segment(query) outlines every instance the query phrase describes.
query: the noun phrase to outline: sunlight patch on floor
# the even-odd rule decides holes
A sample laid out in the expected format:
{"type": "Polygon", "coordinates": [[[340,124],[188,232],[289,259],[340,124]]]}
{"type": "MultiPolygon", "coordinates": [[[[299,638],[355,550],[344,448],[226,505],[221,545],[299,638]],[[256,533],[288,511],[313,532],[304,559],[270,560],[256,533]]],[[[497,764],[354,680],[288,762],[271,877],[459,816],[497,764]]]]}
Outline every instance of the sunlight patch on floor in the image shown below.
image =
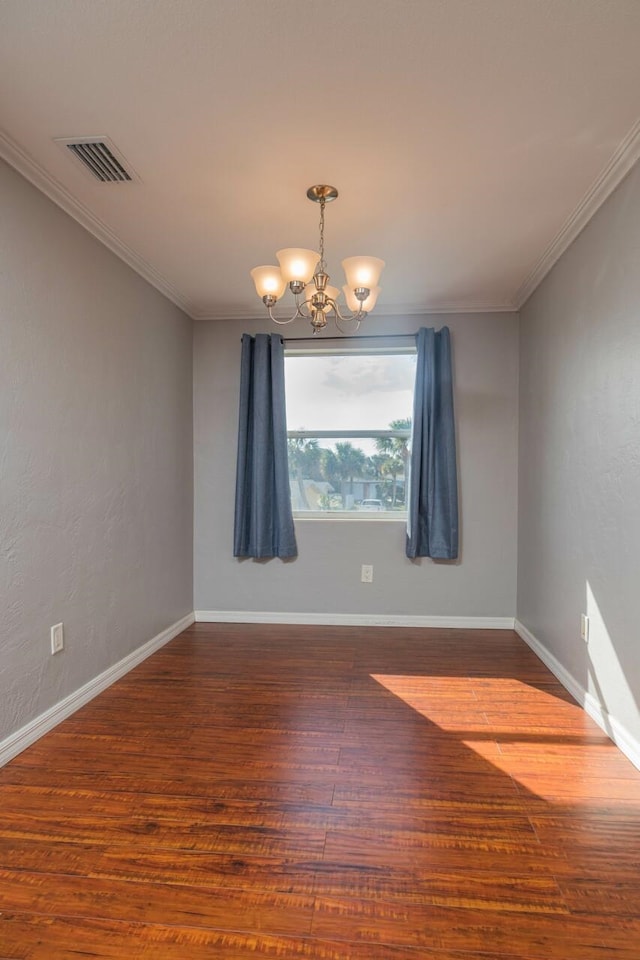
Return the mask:
{"type": "Polygon", "coordinates": [[[602,797],[615,803],[640,800],[637,772],[610,740],[572,699],[550,678],[549,689],[512,678],[488,677],[430,676],[371,674],[372,679],[425,719],[425,730],[441,733],[443,738],[453,738],[470,751],[469,766],[473,766],[471,755],[479,757],[492,768],[510,778],[527,793],[552,802],[560,798],[575,804],[592,797],[595,783],[602,783],[602,797]]]}

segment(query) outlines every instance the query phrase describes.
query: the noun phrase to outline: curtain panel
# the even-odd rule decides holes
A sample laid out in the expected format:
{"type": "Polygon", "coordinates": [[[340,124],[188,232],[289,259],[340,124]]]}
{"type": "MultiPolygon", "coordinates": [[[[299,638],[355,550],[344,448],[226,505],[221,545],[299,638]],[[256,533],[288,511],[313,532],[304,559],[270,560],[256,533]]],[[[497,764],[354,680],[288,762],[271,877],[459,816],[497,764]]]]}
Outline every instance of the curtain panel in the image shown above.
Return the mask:
{"type": "Polygon", "coordinates": [[[298,556],[291,504],[288,467],[284,372],[284,348],[282,338],[275,334],[259,334],[254,337],[245,334],[242,338],[239,419],[234,528],[234,557],[273,558],[289,558],[298,556]]]}
{"type": "Polygon", "coordinates": [[[458,555],[458,495],[450,333],[447,326],[436,332],[433,328],[421,328],[417,335],[417,361],[410,463],[406,555],[410,558],[426,556],[436,559],[455,559],[458,555]]]}

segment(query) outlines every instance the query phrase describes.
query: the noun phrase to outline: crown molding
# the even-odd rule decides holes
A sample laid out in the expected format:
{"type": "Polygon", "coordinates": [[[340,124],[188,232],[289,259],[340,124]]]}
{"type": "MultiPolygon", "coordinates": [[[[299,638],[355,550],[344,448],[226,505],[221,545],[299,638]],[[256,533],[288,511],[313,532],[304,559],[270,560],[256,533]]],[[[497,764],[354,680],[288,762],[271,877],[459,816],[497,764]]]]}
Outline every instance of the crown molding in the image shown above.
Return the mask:
{"type": "Polygon", "coordinates": [[[520,309],[563,254],[635,164],[640,157],[640,120],[638,120],[622,141],[611,158],[540,258],[517,292],[514,309],[520,309]]]}
{"type": "MultiPolygon", "coordinates": [[[[426,316],[444,314],[505,313],[516,313],[518,308],[512,303],[491,303],[475,301],[450,301],[419,306],[415,305],[387,305],[376,308],[376,317],[395,317],[426,316]]],[[[196,311],[190,315],[197,321],[214,321],[233,320],[254,321],[265,320],[268,316],[266,310],[254,309],[238,310],[234,309],[220,312],[202,312],[196,311]]]]}
{"type": "Polygon", "coordinates": [[[404,305],[400,304],[379,307],[376,315],[393,317],[400,316],[417,316],[445,314],[488,313],[516,312],[513,303],[478,301],[468,300],[470,301],[436,301],[423,305],[408,304],[404,305]]]}
{"type": "Polygon", "coordinates": [[[106,224],[97,217],[83,204],[75,198],[54,178],[42,168],[16,143],[4,131],[0,130],[0,156],[38,189],[145,280],[190,317],[193,318],[192,307],[187,299],[181,294],[159,273],[148,263],[123,242],[106,224]]]}

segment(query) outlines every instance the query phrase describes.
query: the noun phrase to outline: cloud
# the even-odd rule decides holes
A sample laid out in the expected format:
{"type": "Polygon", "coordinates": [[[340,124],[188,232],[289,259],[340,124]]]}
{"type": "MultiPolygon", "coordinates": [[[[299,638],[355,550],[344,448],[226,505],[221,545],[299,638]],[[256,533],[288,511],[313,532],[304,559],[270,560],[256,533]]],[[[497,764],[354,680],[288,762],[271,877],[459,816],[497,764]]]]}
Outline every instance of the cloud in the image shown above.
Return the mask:
{"type": "Polygon", "coordinates": [[[344,396],[356,395],[361,397],[366,394],[412,390],[415,376],[415,356],[399,355],[386,356],[376,355],[347,356],[324,358],[330,361],[324,377],[323,384],[330,389],[344,396]]]}
{"type": "Polygon", "coordinates": [[[287,421],[289,429],[323,430],[384,429],[394,420],[411,417],[415,372],[415,355],[367,355],[287,357],[285,363],[286,379],[287,421]]]}

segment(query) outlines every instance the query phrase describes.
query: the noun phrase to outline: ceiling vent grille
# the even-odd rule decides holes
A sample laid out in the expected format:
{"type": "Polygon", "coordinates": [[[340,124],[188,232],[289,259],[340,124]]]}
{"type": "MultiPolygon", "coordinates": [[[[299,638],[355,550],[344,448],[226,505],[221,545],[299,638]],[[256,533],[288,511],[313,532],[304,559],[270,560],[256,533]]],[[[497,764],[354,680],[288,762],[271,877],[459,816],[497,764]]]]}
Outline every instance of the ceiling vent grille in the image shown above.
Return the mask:
{"type": "Polygon", "coordinates": [[[105,183],[120,183],[139,179],[127,167],[126,162],[107,137],[94,138],[56,138],[57,143],[71,152],[72,156],[81,163],[86,170],[96,179],[105,183]]]}

